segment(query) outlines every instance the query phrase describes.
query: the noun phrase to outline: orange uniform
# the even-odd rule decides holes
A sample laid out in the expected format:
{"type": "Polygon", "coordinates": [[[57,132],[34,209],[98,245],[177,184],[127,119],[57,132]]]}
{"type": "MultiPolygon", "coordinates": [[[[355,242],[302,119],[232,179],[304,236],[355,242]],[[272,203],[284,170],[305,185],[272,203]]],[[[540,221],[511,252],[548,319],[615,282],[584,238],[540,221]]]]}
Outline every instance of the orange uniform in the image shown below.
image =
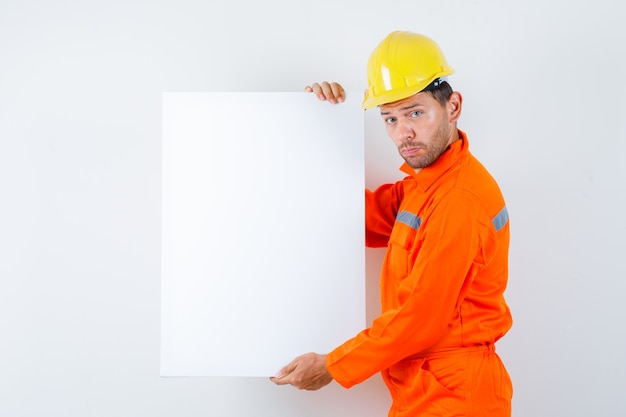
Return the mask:
{"type": "Polygon", "coordinates": [[[459,131],[460,138],[433,163],[416,174],[406,163],[401,168],[408,176],[394,184],[383,185],[374,191],[366,190],[366,244],[372,247],[387,247],[380,283],[382,311],[372,325],[328,354],[326,360],[327,368],[336,381],[347,389],[380,371],[394,401],[388,416],[446,416],[510,416],[512,388],[509,376],[495,352],[494,343],[508,331],[512,324],[510,312],[503,295],[507,282],[508,268],[509,222],[504,200],[496,181],[469,151],[466,133],[459,131]]]}

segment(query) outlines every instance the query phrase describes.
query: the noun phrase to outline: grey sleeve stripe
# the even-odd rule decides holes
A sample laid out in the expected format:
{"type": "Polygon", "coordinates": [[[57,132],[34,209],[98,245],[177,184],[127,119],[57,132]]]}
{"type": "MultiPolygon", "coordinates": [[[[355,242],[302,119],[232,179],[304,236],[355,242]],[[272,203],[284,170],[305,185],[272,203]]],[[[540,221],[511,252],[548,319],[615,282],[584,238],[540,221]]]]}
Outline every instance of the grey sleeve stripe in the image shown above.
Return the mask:
{"type": "Polygon", "coordinates": [[[402,211],[397,214],[396,221],[403,223],[416,230],[421,226],[422,219],[416,215],[410,212],[406,211],[402,211]]]}
{"type": "Polygon", "coordinates": [[[508,212],[506,206],[492,219],[492,222],[496,230],[496,231],[500,231],[504,225],[508,222],[509,218],[508,212]]]}

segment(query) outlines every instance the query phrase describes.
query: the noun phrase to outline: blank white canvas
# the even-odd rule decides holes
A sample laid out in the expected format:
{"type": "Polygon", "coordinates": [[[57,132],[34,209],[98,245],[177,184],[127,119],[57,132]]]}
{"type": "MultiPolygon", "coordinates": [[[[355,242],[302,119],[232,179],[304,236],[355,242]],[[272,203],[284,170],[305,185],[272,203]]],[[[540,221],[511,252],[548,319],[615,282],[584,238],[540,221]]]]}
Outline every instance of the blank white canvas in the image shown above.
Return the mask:
{"type": "Polygon", "coordinates": [[[333,106],[306,93],[163,93],[162,287],[161,376],[271,376],[296,356],[311,351],[324,354],[365,327],[364,170],[364,116],[356,95],[351,93],[345,105],[333,106]]]}

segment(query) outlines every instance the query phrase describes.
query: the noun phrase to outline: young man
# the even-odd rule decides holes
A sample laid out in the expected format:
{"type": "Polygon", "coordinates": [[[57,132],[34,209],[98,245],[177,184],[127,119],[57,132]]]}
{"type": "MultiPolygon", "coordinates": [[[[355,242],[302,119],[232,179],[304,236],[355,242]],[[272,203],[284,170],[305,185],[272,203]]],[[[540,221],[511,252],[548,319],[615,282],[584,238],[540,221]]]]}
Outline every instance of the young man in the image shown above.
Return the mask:
{"type": "MultiPolygon", "coordinates": [[[[326,355],[308,353],[295,359],[271,379],[277,384],[290,384],[301,389],[319,389],[333,380],[348,388],[380,371],[393,399],[389,416],[450,416],[511,416],[512,385],[508,374],[495,351],[494,345],[511,327],[512,319],[504,297],[508,272],[509,222],[504,199],[496,182],[468,149],[468,137],[456,127],[462,108],[462,95],[452,90],[444,78],[452,72],[437,44],[426,36],[409,32],[392,32],[373,51],[368,64],[368,87],[363,105],[366,109],[378,106],[387,131],[405,161],[401,169],[407,176],[397,183],[382,185],[374,191],[366,190],[366,245],[387,248],[380,279],[382,312],[370,326],[326,355]]],[[[306,88],[320,99],[335,103],[343,101],[344,93],[340,84],[323,82],[306,88]]]]}

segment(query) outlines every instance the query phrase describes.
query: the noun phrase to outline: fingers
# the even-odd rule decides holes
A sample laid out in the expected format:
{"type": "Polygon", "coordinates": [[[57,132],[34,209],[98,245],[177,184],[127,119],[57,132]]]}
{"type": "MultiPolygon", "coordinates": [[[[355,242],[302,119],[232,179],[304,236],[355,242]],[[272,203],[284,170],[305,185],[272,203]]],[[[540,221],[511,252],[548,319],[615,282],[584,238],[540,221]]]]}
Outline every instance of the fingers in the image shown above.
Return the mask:
{"type": "Polygon", "coordinates": [[[276,376],[270,378],[271,381],[278,385],[286,385],[291,383],[290,379],[292,372],[296,369],[297,365],[295,360],[289,364],[282,368],[281,369],[276,376]]]}
{"type": "Polygon", "coordinates": [[[336,82],[332,82],[330,85],[332,92],[332,94],[338,102],[343,102],[345,99],[345,92],[342,86],[336,82]]]}
{"type": "Polygon", "coordinates": [[[314,353],[310,353],[298,357],[289,364],[281,369],[277,375],[269,379],[277,385],[291,385],[299,389],[310,390],[317,390],[328,384],[332,381],[332,377],[325,367],[325,355],[319,355],[314,353]]]}
{"type": "Polygon", "coordinates": [[[333,82],[330,83],[325,81],[320,83],[313,83],[312,85],[304,87],[306,92],[311,92],[315,94],[319,100],[325,100],[333,104],[342,103],[345,99],[345,91],[339,83],[333,82]]]}

